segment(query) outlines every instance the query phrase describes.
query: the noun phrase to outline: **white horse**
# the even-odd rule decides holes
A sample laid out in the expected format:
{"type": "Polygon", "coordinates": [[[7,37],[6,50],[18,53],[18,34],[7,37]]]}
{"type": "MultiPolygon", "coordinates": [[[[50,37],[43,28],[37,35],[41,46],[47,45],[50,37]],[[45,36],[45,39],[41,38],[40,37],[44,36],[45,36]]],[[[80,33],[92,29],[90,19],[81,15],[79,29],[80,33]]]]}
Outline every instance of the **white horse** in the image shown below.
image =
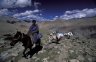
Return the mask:
{"type": "Polygon", "coordinates": [[[73,33],[71,32],[64,33],[60,33],[52,32],[54,33],[50,33],[49,36],[49,42],[52,42],[54,40],[57,42],[61,40],[64,36],[69,38],[69,37],[73,36],[73,33]]]}

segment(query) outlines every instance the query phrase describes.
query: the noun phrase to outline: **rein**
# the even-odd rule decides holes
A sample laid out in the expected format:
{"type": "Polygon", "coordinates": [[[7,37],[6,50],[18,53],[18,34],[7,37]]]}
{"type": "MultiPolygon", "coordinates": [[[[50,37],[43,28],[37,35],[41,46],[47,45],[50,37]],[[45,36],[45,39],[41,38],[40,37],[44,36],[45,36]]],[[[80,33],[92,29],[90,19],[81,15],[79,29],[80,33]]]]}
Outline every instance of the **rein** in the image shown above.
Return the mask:
{"type": "Polygon", "coordinates": [[[17,39],[13,39],[16,40],[18,40],[20,37],[21,36],[21,39],[24,37],[22,32],[21,35],[20,34],[17,39]]]}

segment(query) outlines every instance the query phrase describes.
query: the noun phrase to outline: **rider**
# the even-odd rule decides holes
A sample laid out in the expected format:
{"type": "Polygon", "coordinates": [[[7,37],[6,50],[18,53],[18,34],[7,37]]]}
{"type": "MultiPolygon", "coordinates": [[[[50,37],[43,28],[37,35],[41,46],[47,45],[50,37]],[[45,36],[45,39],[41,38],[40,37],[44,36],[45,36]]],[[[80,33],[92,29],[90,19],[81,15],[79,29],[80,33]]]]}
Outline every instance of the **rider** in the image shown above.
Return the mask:
{"type": "Polygon", "coordinates": [[[32,24],[29,29],[28,34],[31,38],[31,41],[34,41],[32,43],[34,44],[35,42],[36,46],[39,45],[39,47],[41,43],[41,39],[39,37],[39,28],[37,24],[36,25],[36,20],[32,20],[32,24]]]}

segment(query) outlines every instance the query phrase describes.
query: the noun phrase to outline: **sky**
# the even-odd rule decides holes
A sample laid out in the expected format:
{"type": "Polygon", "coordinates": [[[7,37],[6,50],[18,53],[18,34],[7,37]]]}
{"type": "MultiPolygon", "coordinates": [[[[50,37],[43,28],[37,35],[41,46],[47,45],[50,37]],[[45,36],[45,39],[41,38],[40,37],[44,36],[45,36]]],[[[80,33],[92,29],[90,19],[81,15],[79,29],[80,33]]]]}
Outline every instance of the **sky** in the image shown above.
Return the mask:
{"type": "Polygon", "coordinates": [[[54,19],[59,18],[68,20],[69,19],[76,18],[89,17],[96,16],[96,0],[0,0],[0,15],[2,16],[6,16],[4,15],[9,16],[10,16],[20,19],[31,19],[29,20],[33,19],[42,20],[54,19]]]}

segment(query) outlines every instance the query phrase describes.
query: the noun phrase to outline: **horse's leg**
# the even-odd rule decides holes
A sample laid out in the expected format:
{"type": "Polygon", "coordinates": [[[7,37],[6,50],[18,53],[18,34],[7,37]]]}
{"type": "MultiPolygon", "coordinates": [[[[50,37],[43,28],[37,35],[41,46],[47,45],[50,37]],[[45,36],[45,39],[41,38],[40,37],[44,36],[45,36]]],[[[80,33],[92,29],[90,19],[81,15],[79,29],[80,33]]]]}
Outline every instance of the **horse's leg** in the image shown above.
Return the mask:
{"type": "Polygon", "coordinates": [[[29,47],[30,51],[32,50],[32,46],[29,47]]]}
{"type": "Polygon", "coordinates": [[[31,50],[26,54],[26,57],[31,54],[32,46],[32,44],[28,42],[27,46],[25,47],[28,48],[31,50]]]}
{"type": "Polygon", "coordinates": [[[30,51],[30,59],[32,56],[31,55],[32,47],[33,46],[29,47],[30,51]]]}
{"type": "Polygon", "coordinates": [[[23,56],[26,57],[25,51],[26,53],[27,48],[25,48],[23,52],[23,56]]]}

